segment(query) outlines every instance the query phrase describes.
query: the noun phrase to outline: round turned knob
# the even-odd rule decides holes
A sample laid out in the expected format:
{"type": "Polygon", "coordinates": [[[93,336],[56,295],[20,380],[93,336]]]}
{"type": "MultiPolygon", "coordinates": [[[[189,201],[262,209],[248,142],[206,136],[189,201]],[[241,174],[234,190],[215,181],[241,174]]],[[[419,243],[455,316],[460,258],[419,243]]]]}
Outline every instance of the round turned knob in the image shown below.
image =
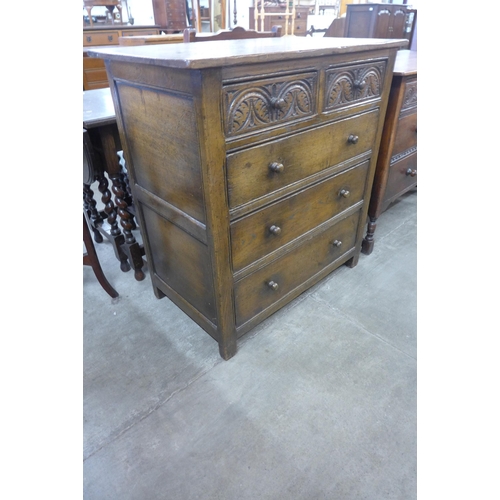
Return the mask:
{"type": "Polygon", "coordinates": [[[273,225],[269,228],[270,233],[272,233],[274,235],[279,235],[281,232],[281,228],[277,226],[273,225]]]}
{"type": "Polygon", "coordinates": [[[285,104],[285,100],[282,98],[272,98],[270,103],[272,108],[277,109],[279,110],[283,108],[285,104]]]}
{"type": "Polygon", "coordinates": [[[362,90],[366,85],[366,82],[359,80],[355,80],[353,83],[354,88],[358,90],[362,90]]]}
{"type": "Polygon", "coordinates": [[[343,189],[340,191],[340,195],[345,198],[346,198],[350,195],[350,191],[346,190],[347,189],[343,189]]]}
{"type": "Polygon", "coordinates": [[[269,169],[274,172],[276,173],[280,173],[283,172],[284,168],[284,165],[281,163],[277,162],[273,162],[269,164],[269,169]]]}
{"type": "Polygon", "coordinates": [[[351,134],[348,138],[348,143],[353,144],[357,144],[359,137],[351,134]]]}
{"type": "Polygon", "coordinates": [[[410,168],[408,168],[406,172],[406,175],[408,175],[412,177],[415,177],[417,173],[417,170],[414,170],[410,168]]]}
{"type": "Polygon", "coordinates": [[[270,288],[275,291],[278,290],[279,286],[276,282],[272,281],[269,281],[267,284],[269,287],[270,288]]]}
{"type": "Polygon", "coordinates": [[[340,240],[336,240],[334,241],[333,241],[332,245],[336,247],[341,247],[342,243],[340,240]]]}

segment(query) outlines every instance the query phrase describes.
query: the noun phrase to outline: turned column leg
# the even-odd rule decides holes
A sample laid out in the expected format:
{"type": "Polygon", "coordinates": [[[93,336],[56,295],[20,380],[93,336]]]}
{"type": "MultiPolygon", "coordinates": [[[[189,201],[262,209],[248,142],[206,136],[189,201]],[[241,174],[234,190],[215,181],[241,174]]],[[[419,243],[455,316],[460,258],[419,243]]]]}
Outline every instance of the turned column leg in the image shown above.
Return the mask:
{"type": "Polygon", "coordinates": [[[83,199],[84,209],[88,216],[90,224],[94,237],[94,241],[97,243],[102,243],[103,238],[97,227],[103,220],[97,208],[97,203],[94,197],[94,193],[89,185],[83,183],[83,199]]]}
{"type": "Polygon", "coordinates": [[[362,243],[362,252],[367,255],[369,255],[372,253],[374,245],[374,233],[376,229],[376,225],[377,217],[370,217],[367,228],[367,233],[362,243]]]}
{"type": "Polygon", "coordinates": [[[138,281],[142,281],[145,277],[143,270],[142,272],[143,263],[141,249],[132,232],[133,226],[132,216],[128,210],[128,205],[125,199],[126,193],[122,174],[116,174],[111,177],[113,185],[112,189],[115,196],[115,203],[118,208],[118,213],[125,238],[124,247],[125,252],[127,252],[129,261],[134,270],[135,279],[138,281]]]}
{"type": "Polygon", "coordinates": [[[109,184],[105,175],[102,175],[99,180],[99,186],[98,188],[102,195],[102,201],[104,205],[104,211],[107,215],[107,221],[110,227],[110,235],[114,245],[115,253],[120,263],[120,269],[124,272],[130,271],[130,266],[126,255],[121,248],[121,247],[124,242],[124,237],[120,230],[116,220],[117,218],[117,214],[115,206],[111,198],[111,193],[108,188],[109,184]]]}

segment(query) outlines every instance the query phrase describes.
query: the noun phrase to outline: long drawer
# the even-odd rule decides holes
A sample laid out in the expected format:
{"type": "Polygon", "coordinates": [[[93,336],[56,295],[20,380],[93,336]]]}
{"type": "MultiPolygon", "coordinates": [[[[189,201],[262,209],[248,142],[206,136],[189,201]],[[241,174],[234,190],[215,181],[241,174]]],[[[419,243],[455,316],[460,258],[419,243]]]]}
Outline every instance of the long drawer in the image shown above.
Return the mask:
{"type": "Polygon", "coordinates": [[[236,325],[240,326],[284,297],[354,247],[360,212],[358,211],[309,240],[291,252],[235,283],[235,301],[236,325]]]}
{"type": "Polygon", "coordinates": [[[334,165],[371,150],[376,133],[379,111],[377,109],[307,131],[227,155],[227,174],[229,207],[234,208],[274,192],[334,165]]]}
{"type": "Polygon", "coordinates": [[[417,146],[417,113],[413,113],[399,119],[398,126],[393,149],[393,155],[400,153],[417,146]]]}
{"type": "Polygon", "coordinates": [[[398,196],[417,184],[417,153],[415,148],[415,152],[403,157],[389,166],[389,172],[384,199],[387,202],[391,202],[393,198],[398,196]]]}
{"type": "Polygon", "coordinates": [[[334,176],[286,198],[271,204],[260,210],[242,218],[231,224],[231,235],[233,271],[236,272],[301,236],[321,224],[336,216],[357,203],[362,202],[369,162],[367,161],[362,164],[334,176]]]}

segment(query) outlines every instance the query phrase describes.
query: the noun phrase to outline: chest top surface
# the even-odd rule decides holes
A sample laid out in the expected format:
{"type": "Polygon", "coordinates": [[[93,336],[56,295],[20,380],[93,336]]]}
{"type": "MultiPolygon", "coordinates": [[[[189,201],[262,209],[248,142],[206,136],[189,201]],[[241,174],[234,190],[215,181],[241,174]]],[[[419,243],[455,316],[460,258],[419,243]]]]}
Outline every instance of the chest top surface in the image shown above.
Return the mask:
{"type": "Polygon", "coordinates": [[[408,41],[404,39],[376,39],[338,38],[315,38],[293,37],[288,37],[223,41],[215,41],[200,43],[165,44],[150,46],[128,46],[88,49],[89,56],[118,61],[149,64],[173,68],[201,69],[267,62],[279,62],[295,59],[306,59],[311,57],[371,51],[379,49],[407,47],[408,41]]]}
{"type": "Polygon", "coordinates": [[[394,74],[400,76],[407,76],[417,74],[417,52],[408,50],[400,50],[397,54],[395,62],[394,70],[394,74]]]}

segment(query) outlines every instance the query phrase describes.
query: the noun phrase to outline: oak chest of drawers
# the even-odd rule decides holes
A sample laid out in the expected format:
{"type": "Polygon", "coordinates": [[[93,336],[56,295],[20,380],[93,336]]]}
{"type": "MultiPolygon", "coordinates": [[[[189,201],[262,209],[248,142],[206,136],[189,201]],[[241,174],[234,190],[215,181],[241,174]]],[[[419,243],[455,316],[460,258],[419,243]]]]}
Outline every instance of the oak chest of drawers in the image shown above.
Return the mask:
{"type": "Polygon", "coordinates": [[[88,52],[105,60],[154,291],[157,297],[168,296],[219,343],[220,355],[226,360],[235,354],[237,338],[344,263],[353,266],[358,262],[381,132],[385,114],[396,51],[406,41],[284,37],[275,39],[220,41],[162,46],[121,47],[88,52]]]}
{"type": "Polygon", "coordinates": [[[368,213],[369,217],[367,232],[362,245],[362,252],[370,255],[374,246],[374,235],[378,218],[390,205],[406,192],[416,187],[417,181],[417,51],[400,50],[397,55],[386,117],[381,142],[368,213]]]}

